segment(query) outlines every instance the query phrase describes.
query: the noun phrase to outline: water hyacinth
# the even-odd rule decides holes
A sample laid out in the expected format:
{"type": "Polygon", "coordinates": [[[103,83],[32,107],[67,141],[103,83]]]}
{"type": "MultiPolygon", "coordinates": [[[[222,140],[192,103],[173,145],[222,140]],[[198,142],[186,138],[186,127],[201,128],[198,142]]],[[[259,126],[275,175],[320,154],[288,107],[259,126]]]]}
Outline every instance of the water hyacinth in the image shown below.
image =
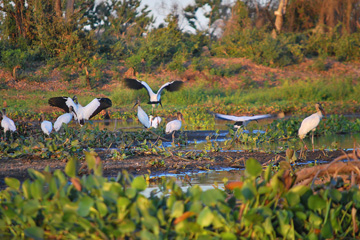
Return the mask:
{"type": "Polygon", "coordinates": [[[310,187],[302,185],[293,185],[295,176],[285,167],[274,173],[269,166],[265,169],[254,159],[247,159],[245,175],[241,181],[226,184],[226,189],[216,188],[204,191],[197,185],[183,190],[171,180],[166,180],[159,184],[160,195],[153,192],[146,198],[141,192],[147,188],[147,181],[143,176],[133,177],[122,171],[116,178],[109,179],[102,176],[102,166],[95,152],[86,152],[87,167],[93,174],[81,176],[77,175],[77,162],[75,158],[68,162],[64,172],[57,170],[51,172],[49,168],[42,172],[29,169],[30,178],[22,183],[13,178],[5,178],[8,187],[0,192],[0,237],[31,238],[35,239],[62,238],[70,239],[91,238],[112,239],[117,238],[176,239],[197,239],[207,237],[226,239],[270,239],[283,238],[290,239],[319,238],[317,239],[355,237],[358,230],[358,210],[360,206],[360,192],[357,186],[340,191],[339,187],[345,186],[335,178],[331,184],[319,186],[315,192],[310,187]]]}

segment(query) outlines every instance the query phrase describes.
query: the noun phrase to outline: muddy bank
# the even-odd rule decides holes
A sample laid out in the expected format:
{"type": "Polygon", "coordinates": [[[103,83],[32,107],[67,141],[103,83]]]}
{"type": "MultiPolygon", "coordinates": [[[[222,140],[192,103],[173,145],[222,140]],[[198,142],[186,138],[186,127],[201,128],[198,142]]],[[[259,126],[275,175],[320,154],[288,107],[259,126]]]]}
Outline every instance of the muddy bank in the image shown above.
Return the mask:
{"type": "MultiPolygon", "coordinates": [[[[217,170],[223,168],[231,167],[237,169],[242,169],[246,160],[253,157],[262,163],[266,163],[270,161],[285,160],[285,153],[241,152],[210,152],[206,154],[199,152],[191,151],[184,157],[180,157],[174,154],[171,156],[166,156],[150,154],[150,155],[141,154],[132,156],[125,159],[117,160],[110,159],[111,150],[98,152],[103,164],[103,170],[104,176],[115,177],[120,172],[125,170],[134,175],[148,174],[150,170],[151,174],[173,173],[177,174],[182,173],[195,173],[201,170],[217,170]]],[[[50,160],[26,158],[28,159],[2,159],[0,171],[0,188],[4,188],[4,177],[11,177],[16,178],[22,181],[29,177],[27,169],[32,168],[42,172],[48,165],[52,171],[59,169],[63,170],[66,164],[66,160],[63,161],[50,159],[50,160]]],[[[340,150],[329,152],[318,151],[306,153],[307,159],[297,161],[304,162],[311,160],[320,160],[328,162],[345,153],[340,150]]],[[[81,169],[81,174],[87,174],[86,165],[81,169]]],[[[86,163],[81,160],[80,167],[86,163]]]]}

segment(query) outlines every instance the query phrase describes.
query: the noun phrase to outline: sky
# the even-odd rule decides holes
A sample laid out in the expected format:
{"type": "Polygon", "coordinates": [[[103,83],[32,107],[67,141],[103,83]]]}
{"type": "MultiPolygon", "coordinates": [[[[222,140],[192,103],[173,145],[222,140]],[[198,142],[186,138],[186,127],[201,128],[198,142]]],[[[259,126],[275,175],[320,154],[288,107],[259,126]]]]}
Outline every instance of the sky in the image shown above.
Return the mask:
{"type": "MultiPolygon", "coordinates": [[[[164,23],[164,20],[169,13],[174,9],[174,6],[178,6],[177,11],[180,17],[179,22],[180,29],[194,33],[195,32],[193,28],[189,26],[189,25],[183,16],[183,9],[190,4],[194,4],[196,0],[141,0],[140,8],[142,8],[146,5],[148,5],[151,12],[155,18],[154,27],[158,27],[160,23],[164,23]]],[[[208,19],[204,15],[205,12],[210,11],[210,6],[206,6],[198,11],[196,15],[198,19],[197,28],[200,30],[206,30],[208,26],[208,19]]],[[[236,0],[224,0],[224,2],[233,2],[236,0]]],[[[106,0],[96,0],[97,3],[101,2],[106,0]]]]}

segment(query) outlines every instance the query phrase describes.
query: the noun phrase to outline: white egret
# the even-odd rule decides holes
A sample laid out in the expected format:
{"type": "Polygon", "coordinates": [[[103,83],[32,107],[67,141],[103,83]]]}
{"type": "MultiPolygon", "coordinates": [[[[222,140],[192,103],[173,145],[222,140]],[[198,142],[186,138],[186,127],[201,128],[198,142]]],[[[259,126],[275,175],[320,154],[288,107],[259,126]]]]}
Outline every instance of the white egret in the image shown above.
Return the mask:
{"type": "Polygon", "coordinates": [[[221,119],[231,121],[235,121],[234,126],[234,127],[238,129],[242,126],[246,127],[250,121],[258,120],[266,118],[270,118],[272,116],[269,114],[262,115],[246,116],[236,116],[221,114],[215,113],[215,117],[221,119]]]}
{"type": "Polygon", "coordinates": [[[168,82],[162,85],[155,95],[153,91],[150,87],[145,81],[141,81],[136,79],[125,78],[125,83],[127,87],[138,90],[144,88],[146,89],[149,96],[149,100],[148,104],[152,104],[153,109],[155,106],[155,104],[160,104],[162,107],[161,97],[162,91],[165,89],[170,92],[176,91],[180,89],[183,83],[182,81],[177,81],[179,80],[168,82]]]}
{"type": "Polygon", "coordinates": [[[320,121],[325,114],[325,112],[320,103],[316,103],[315,106],[317,112],[305,118],[302,122],[300,127],[298,131],[299,138],[303,141],[303,140],[306,136],[306,134],[310,131],[312,131],[312,139],[313,153],[314,151],[314,132],[320,121]]]}
{"type": "Polygon", "coordinates": [[[41,116],[41,128],[44,133],[45,134],[49,136],[53,128],[53,126],[51,122],[46,120],[45,121],[45,117],[43,113],[41,116]]]}
{"type": "Polygon", "coordinates": [[[145,111],[141,108],[140,104],[140,100],[138,99],[134,105],[133,108],[137,105],[138,106],[137,111],[138,120],[140,121],[145,128],[150,128],[151,125],[150,122],[149,118],[145,111]]]}
{"type": "Polygon", "coordinates": [[[76,113],[74,113],[72,105],[71,107],[70,105],[69,110],[71,112],[63,114],[57,118],[57,119],[54,124],[54,129],[57,133],[59,131],[63,124],[67,124],[70,123],[73,117],[73,115],[76,115],[76,113]]]}
{"type": "Polygon", "coordinates": [[[182,125],[182,121],[184,121],[182,114],[179,111],[177,114],[177,119],[169,122],[170,123],[167,123],[165,132],[168,134],[172,133],[172,139],[174,143],[174,139],[175,131],[176,131],[180,130],[182,125]]]}
{"type": "Polygon", "coordinates": [[[16,127],[14,121],[6,116],[6,110],[4,107],[1,112],[2,121],[1,122],[1,126],[4,130],[4,135],[6,140],[6,132],[9,131],[12,133],[12,132],[16,131],[16,127]]]}
{"type": "Polygon", "coordinates": [[[112,106],[112,101],[108,98],[96,98],[94,99],[88,104],[84,107],[80,104],[79,104],[76,96],[72,97],[74,98],[66,97],[56,97],[50,98],[48,102],[52,106],[58,107],[64,110],[68,113],[70,112],[69,107],[71,106],[73,107],[74,117],[78,122],[81,126],[84,125],[85,120],[89,120],[103,110],[112,106]]]}
{"type": "Polygon", "coordinates": [[[149,118],[151,127],[156,128],[158,128],[162,120],[162,118],[158,116],[156,117],[152,116],[151,114],[149,118]]]}

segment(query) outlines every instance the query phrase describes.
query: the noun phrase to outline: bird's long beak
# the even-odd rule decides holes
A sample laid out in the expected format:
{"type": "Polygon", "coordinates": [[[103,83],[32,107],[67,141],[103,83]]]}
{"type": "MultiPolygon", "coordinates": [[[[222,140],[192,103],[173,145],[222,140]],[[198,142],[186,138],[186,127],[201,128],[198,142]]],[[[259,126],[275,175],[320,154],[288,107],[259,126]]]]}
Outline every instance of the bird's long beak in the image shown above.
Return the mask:
{"type": "Polygon", "coordinates": [[[161,100],[159,102],[162,108],[163,108],[163,106],[161,100]]]}

